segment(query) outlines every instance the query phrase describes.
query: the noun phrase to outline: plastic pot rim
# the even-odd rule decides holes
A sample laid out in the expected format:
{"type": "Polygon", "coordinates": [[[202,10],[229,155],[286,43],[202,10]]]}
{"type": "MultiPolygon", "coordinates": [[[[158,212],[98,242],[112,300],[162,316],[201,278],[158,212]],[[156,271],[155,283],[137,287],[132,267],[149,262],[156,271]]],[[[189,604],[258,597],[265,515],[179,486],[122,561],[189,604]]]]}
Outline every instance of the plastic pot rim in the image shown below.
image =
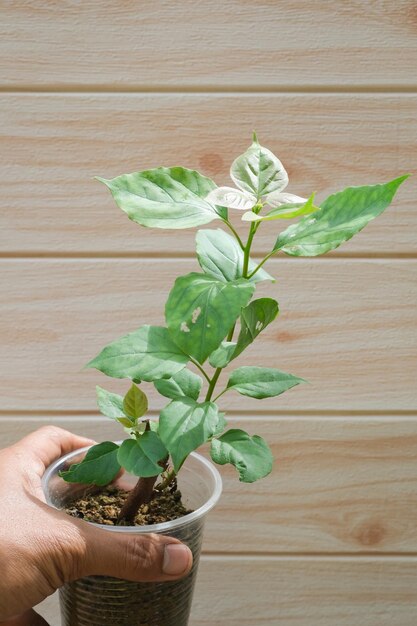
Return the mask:
{"type": "MultiPolygon", "coordinates": [[[[87,523],[100,529],[112,532],[144,534],[149,533],[164,533],[180,527],[185,526],[200,518],[204,517],[217,503],[222,493],[222,479],[220,474],[214,465],[199,453],[191,452],[189,456],[201,464],[211,475],[214,485],[211,496],[204,504],[192,512],[174,520],[162,523],[146,525],[120,526],[113,526],[85,521],[87,523]]],[[[48,486],[50,478],[56,471],[57,466],[61,465],[69,461],[73,458],[87,451],[91,446],[85,446],[62,456],[51,464],[46,470],[42,477],[42,487],[46,502],[50,506],[58,510],[63,510],[57,508],[52,502],[50,498],[48,486]]],[[[117,441],[118,445],[123,441],[117,441]]]]}

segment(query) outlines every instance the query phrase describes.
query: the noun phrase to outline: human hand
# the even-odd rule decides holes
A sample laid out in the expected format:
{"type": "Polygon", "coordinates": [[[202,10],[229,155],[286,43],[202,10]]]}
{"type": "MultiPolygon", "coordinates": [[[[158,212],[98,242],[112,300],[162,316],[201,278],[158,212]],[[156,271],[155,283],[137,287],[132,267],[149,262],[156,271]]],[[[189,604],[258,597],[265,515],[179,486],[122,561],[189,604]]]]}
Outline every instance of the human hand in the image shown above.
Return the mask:
{"type": "Polygon", "coordinates": [[[48,626],[44,619],[35,613],[32,608],[67,582],[89,575],[107,575],[134,581],[166,581],[180,578],[188,573],[192,564],[191,550],[176,539],[157,534],[135,535],[120,533],[99,532],[91,525],[50,507],[46,504],[41,485],[41,479],[45,470],[54,460],[71,451],[95,443],[54,426],[46,426],[29,435],[11,447],[0,450],[0,529],[0,616],[1,624],[9,626],[48,626]]]}

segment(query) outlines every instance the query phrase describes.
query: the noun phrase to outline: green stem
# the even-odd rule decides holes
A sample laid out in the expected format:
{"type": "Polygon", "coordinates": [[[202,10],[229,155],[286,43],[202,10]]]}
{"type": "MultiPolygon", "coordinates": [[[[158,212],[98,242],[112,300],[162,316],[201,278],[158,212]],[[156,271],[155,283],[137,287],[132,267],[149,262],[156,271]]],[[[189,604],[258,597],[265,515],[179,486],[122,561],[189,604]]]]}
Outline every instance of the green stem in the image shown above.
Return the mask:
{"type": "MultiPolygon", "coordinates": [[[[205,402],[211,401],[211,400],[216,384],[221,373],[223,368],[220,367],[216,369],[214,374],[209,384],[209,387],[205,398],[205,402]]],[[[234,324],[232,328],[230,330],[227,337],[226,341],[231,341],[232,339],[236,324],[234,324]]]]}
{"type": "Polygon", "coordinates": [[[244,257],[242,273],[242,278],[249,278],[248,274],[248,270],[250,255],[250,251],[254,236],[256,232],[256,226],[251,222],[248,238],[246,245],[244,249],[244,257]]]}
{"type": "Polygon", "coordinates": [[[164,480],[155,487],[155,490],[160,491],[162,491],[168,487],[172,481],[176,478],[176,473],[173,468],[171,469],[166,476],[164,480]]]}
{"type": "Polygon", "coordinates": [[[211,381],[209,377],[205,371],[199,363],[192,358],[190,356],[190,361],[197,367],[206,379],[209,384],[210,384],[211,381]]]}
{"type": "Polygon", "coordinates": [[[272,255],[279,251],[280,250],[272,250],[255,268],[247,277],[249,279],[253,277],[257,272],[272,255]]]}
{"type": "Polygon", "coordinates": [[[228,226],[234,235],[242,251],[244,251],[245,247],[240,237],[235,229],[229,220],[223,218],[224,223],[228,226]]]}

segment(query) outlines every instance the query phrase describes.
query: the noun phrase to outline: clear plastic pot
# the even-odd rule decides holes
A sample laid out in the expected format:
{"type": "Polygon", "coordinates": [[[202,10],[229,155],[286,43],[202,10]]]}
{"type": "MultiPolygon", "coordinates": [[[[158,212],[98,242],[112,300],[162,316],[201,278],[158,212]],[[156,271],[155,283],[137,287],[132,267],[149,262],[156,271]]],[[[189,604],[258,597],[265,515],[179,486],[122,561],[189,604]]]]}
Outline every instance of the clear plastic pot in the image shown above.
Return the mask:
{"type": "MultiPolygon", "coordinates": [[[[179,519],[165,523],[145,526],[111,526],[94,524],[98,532],[145,533],[159,533],[177,538],[189,546],[194,557],[192,570],[185,578],[173,582],[151,583],[139,583],[103,576],[89,576],[64,585],[60,590],[62,626],[186,626],[188,622],[202,541],[205,516],[218,500],[223,489],[220,475],[213,464],[197,453],[192,453],[182,467],[178,477],[178,484],[185,506],[194,511],[179,519]]],[[[71,500],[92,488],[84,485],[67,483],[57,474],[73,463],[80,462],[89,448],[85,448],[63,456],[48,468],[43,477],[43,487],[47,503],[60,510],[71,500]]],[[[124,488],[133,487],[138,477],[125,473],[122,478],[124,488]]]]}

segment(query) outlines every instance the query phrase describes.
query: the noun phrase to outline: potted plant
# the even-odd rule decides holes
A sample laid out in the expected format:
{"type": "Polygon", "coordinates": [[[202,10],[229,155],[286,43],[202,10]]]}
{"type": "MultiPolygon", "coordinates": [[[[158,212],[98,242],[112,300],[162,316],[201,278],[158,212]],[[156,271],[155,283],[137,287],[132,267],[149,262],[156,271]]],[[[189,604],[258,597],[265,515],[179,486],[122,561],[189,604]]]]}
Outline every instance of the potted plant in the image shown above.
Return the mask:
{"type": "Polygon", "coordinates": [[[177,537],[189,545],[194,555],[193,569],[184,580],[166,583],[136,583],[101,577],[89,577],[66,585],[61,591],[62,612],[65,625],[180,626],[187,624],[201,541],[204,517],[220,496],[221,484],[217,469],[194,450],[209,442],[211,458],[217,464],[234,464],[241,481],[254,482],[270,473],[274,460],[265,439],[236,428],[228,429],[220,400],[225,393],[239,393],[252,399],[275,397],[305,381],[280,369],[234,364],[279,313],[278,303],[271,297],[253,298],[258,281],[274,281],[263,266],[274,253],[305,257],[325,254],[352,237],[388,206],[407,174],[384,184],[345,188],[317,204],[313,193],[308,199],[285,192],[289,178],[280,160],[273,153],[260,145],[255,134],[251,146],[232,163],[230,174],[236,187],[217,187],[214,182],[196,171],[180,167],[163,167],[119,176],[111,180],[100,179],[110,190],[116,202],[131,220],[145,227],[175,229],[197,227],[216,220],[225,228],[197,230],[196,251],[200,270],[177,278],[168,296],[165,309],[166,326],[144,325],[106,346],[88,365],[111,377],[131,380],[131,386],[123,397],[97,386],[97,402],[102,414],[119,422],[129,437],[120,442],[103,442],[58,460],[45,475],[44,486],[48,502],[113,532],[161,532],[177,537]],[[259,229],[267,222],[270,229],[296,218],[301,218],[280,231],[274,245],[258,263],[251,258],[251,247],[259,229]],[[156,422],[147,417],[148,403],[144,384],[151,383],[167,402],[156,422]],[[247,236],[242,239],[230,217],[238,214],[247,225],[247,236]],[[227,366],[227,377],[221,375],[227,366]]]}

